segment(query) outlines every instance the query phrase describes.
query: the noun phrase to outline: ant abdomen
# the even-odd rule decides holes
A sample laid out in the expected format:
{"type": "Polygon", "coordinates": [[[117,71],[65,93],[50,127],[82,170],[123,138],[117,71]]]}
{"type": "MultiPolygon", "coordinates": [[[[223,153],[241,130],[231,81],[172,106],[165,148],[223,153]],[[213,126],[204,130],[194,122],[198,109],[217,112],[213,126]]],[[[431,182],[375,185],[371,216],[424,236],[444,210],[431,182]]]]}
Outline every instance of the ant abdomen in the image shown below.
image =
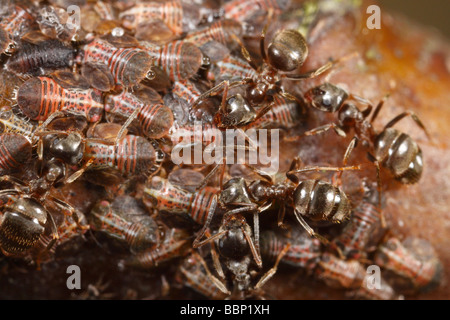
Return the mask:
{"type": "Polygon", "coordinates": [[[35,245],[45,230],[45,225],[47,221],[47,212],[43,206],[31,198],[20,198],[14,203],[4,212],[0,228],[0,243],[3,253],[7,255],[15,255],[24,253],[35,245]]]}
{"type": "Polygon", "coordinates": [[[335,223],[338,223],[349,217],[351,209],[350,203],[345,193],[339,188],[329,183],[318,180],[305,180],[300,182],[293,195],[295,208],[299,213],[314,221],[331,221],[335,223]]]}
{"type": "Polygon", "coordinates": [[[293,71],[302,66],[308,55],[308,49],[305,38],[298,32],[294,30],[284,30],[275,35],[268,47],[268,58],[271,65],[277,69],[283,71],[293,71]]]}
{"type": "Polygon", "coordinates": [[[374,144],[375,158],[389,169],[397,180],[404,184],[412,184],[418,182],[421,176],[423,169],[423,164],[422,151],[415,141],[408,135],[393,128],[385,128],[376,138],[374,144]]]}

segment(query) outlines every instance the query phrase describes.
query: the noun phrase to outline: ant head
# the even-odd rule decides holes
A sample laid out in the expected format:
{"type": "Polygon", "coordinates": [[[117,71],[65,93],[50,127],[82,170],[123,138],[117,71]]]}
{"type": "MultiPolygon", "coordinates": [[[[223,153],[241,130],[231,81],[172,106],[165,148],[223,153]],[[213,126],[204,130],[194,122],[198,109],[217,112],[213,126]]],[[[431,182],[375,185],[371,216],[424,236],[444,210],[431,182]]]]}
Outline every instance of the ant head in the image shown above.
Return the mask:
{"type": "Polygon", "coordinates": [[[219,201],[223,206],[236,205],[245,203],[248,204],[252,204],[251,199],[250,201],[249,195],[245,181],[243,178],[232,178],[226,182],[223,186],[222,192],[220,192],[219,201]]]}
{"type": "Polygon", "coordinates": [[[344,101],[348,98],[348,94],[342,89],[330,83],[325,83],[313,88],[306,92],[304,96],[307,102],[313,107],[322,111],[327,112],[334,112],[338,111],[341,107],[344,101]]]}
{"type": "Polygon", "coordinates": [[[69,164],[73,165],[78,164],[83,156],[84,147],[83,138],[78,133],[72,132],[67,134],[60,134],[50,135],[45,144],[48,149],[48,153],[54,157],[60,159],[69,164]]]}
{"type": "Polygon", "coordinates": [[[220,113],[218,117],[218,123],[219,127],[230,127],[241,126],[250,123],[256,117],[256,112],[253,108],[243,96],[239,94],[237,94],[227,99],[224,113],[220,113]]]}
{"type": "Polygon", "coordinates": [[[270,65],[279,70],[287,72],[293,71],[302,66],[308,55],[308,47],[305,39],[297,30],[281,30],[273,39],[268,48],[268,57],[270,65]]]}

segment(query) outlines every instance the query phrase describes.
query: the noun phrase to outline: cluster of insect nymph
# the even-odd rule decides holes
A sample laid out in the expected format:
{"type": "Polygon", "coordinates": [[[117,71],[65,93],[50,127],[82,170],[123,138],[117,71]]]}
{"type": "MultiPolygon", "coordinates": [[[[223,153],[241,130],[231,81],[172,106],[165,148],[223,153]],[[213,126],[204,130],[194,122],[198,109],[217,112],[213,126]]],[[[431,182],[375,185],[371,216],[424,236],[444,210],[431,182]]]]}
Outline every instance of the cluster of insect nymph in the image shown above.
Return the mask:
{"type": "MultiPolygon", "coordinates": [[[[423,166],[421,149],[409,135],[393,127],[401,119],[409,117],[427,134],[426,129],[417,115],[406,110],[380,129],[372,125],[388,98],[373,106],[371,102],[326,80],[301,94],[289,92],[289,88],[322,79],[346,58],[332,56],[315,70],[300,71],[308,58],[308,36],[291,27],[287,28],[280,18],[290,9],[289,0],[172,1],[80,1],[78,21],[67,8],[67,1],[11,1],[0,6],[1,95],[0,174],[0,247],[3,260],[16,259],[27,261],[32,269],[41,268],[57,259],[58,249],[81,237],[109,254],[120,246],[114,261],[118,278],[125,269],[162,275],[165,291],[185,290],[195,297],[210,299],[245,299],[276,298],[264,288],[280,268],[309,281],[341,290],[349,297],[364,299],[397,299],[431,289],[440,283],[441,265],[431,245],[425,240],[413,237],[402,239],[391,232],[383,211],[386,195],[381,176],[407,184],[419,183],[423,166]],[[288,162],[287,169],[271,176],[259,164],[176,164],[171,161],[171,153],[181,135],[194,135],[194,123],[200,123],[204,132],[210,130],[261,128],[281,129],[280,162],[288,162]],[[341,162],[338,166],[311,163],[282,148],[329,136],[337,138],[341,162]],[[374,291],[367,284],[367,268],[370,264],[381,267],[381,285],[374,291]],[[310,126],[309,115],[312,110],[325,112],[336,121],[310,126]],[[365,155],[365,171],[353,151],[362,149],[365,155]],[[347,193],[348,175],[356,179],[358,187],[347,193]]],[[[247,138],[245,148],[264,148],[247,138]]],[[[205,138],[201,143],[204,147],[212,142],[205,138]]]]}

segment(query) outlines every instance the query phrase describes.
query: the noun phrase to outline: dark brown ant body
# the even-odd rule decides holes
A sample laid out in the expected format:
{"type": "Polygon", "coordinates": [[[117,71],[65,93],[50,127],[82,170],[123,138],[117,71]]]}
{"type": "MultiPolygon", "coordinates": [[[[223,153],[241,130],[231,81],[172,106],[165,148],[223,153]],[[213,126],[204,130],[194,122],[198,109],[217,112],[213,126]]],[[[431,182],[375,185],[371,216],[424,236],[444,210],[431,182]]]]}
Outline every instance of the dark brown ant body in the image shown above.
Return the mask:
{"type": "MultiPolygon", "coordinates": [[[[3,253],[8,256],[15,256],[24,254],[28,250],[32,248],[38,243],[39,239],[44,233],[46,224],[50,215],[43,205],[34,199],[27,197],[18,197],[14,203],[6,208],[3,212],[0,227],[0,247],[3,253]]],[[[54,240],[58,239],[55,232],[54,240]]],[[[2,194],[6,191],[2,190],[2,194]]]]}
{"type": "Polygon", "coordinates": [[[392,128],[397,122],[407,116],[411,116],[416,123],[423,129],[428,137],[428,133],[421,121],[412,111],[406,111],[397,116],[388,123],[381,132],[376,132],[372,125],[380,110],[384,103],[384,99],[378,104],[369,122],[366,118],[371,114],[372,108],[371,104],[366,100],[356,96],[350,95],[342,89],[329,83],[325,83],[310,90],[305,94],[305,98],[310,104],[314,108],[327,112],[337,112],[338,123],[329,124],[309,131],[303,135],[311,135],[323,132],[332,128],[339,134],[344,136],[353,128],[355,132],[354,140],[361,140],[363,144],[368,146],[373,153],[371,157],[375,163],[384,165],[399,182],[406,184],[418,183],[423,170],[423,162],[422,151],[415,141],[408,135],[392,128]],[[368,104],[368,108],[362,111],[354,104],[346,102],[349,98],[368,104]]]}
{"type": "Polygon", "coordinates": [[[61,210],[64,214],[73,216],[76,223],[80,230],[84,230],[89,227],[81,225],[77,210],[67,203],[51,195],[51,191],[55,184],[61,181],[66,173],[63,164],[53,159],[45,164],[41,174],[36,178],[26,182],[20,180],[8,175],[1,176],[1,181],[12,183],[15,187],[14,189],[4,189],[0,191],[0,195],[6,195],[13,199],[12,203],[7,203],[5,207],[2,211],[3,215],[0,224],[0,248],[5,255],[12,256],[23,256],[32,249],[39,247],[40,249],[37,256],[51,249],[55,243],[59,238],[57,227],[53,217],[48,208],[50,204],[55,208],[61,210]],[[49,226],[52,232],[50,238],[44,233],[49,226]],[[48,246],[43,246],[44,241],[48,246]]]}
{"type": "MultiPolygon", "coordinates": [[[[292,163],[290,170],[286,175],[288,181],[281,183],[274,183],[270,177],[255,168],[252,168],[263,178],[252,181],[249,185],[244,178],[233,178],[224,184],[218,198],[218,205],[227,210],[224,216],[224,222],[232,216],[246,212],[253,212],[255,240],[255,260],[260,266],[261,262],[259,247],[259,214],[269,208],[277,201],[283,202],[278,217],[278,225],[283,225],[286,203],[293,208],[296,219],[310,235],[319,238],[322,242],[329,243],[326,239],[319,235],[305,222],[304,217],[314,221],[329,221],[335,223],[339,223],[349,218],[351,211],[351,204],[343,190],[337,185],[320,180],[312,179],[300,181],[295,174],[313,171],[331,171],[342,172],[348,170],[359,170],[359,166],[341,167],[307,167],[299,169],[300,161],[297,157],[292,163]]],[[[204,234],[208,226],[207,222],[194,243],[194,248],[212,240],[210,239],[199,241],[204,234]]],[[[206,221],[211,221],[211,216],[206,221]]]]}
{"type": "Polygon", "coordinates": [[[220,127],[231,126],[237,127],[247,125],[261,118],[276,104],[275,97],[278,94],[290,100],[297,100],[288,93],[284,92],[281,82],[284,79],[298,80],[317,77],[318,76],[331,68],[335,62],[329,62],[317,69],[302,74],[286,73],[280,74],[280,72],[291,72],[301,67],[304,63],[308,55],[308,49],[305,38],[298,32],[294,30],[283,30],[276,34],[272,41],[269,45],[266,54],[265,45],[265,37],[267,25],[261,34],[260,43],[260,51],[264,62],[260,68],[256,66],[247,50],[242,45],[242,52],[249,65],[248,69],[253,69],[254,73],[246,69],[242,70],[242,75],[241,80],[230,83],[228,80],[223,81],[200,96],[193,108],[204,99],[222,93],[223,97],[221,106],[216,118],[220,127]],[[239,93],[228,98],[228,90],[242,85],[246,85],[245,97],[239,93]],[[256,112],[253,107],[263,105],[256,112]]]}
{"type": "Polygon", "coordinates": [[[209,277],[216,286],[231,299],[259,298],[264,297],[264,293],[261,289],[264,284],[276,273],[279,262],[289,249],[289,245],[287,245],[279,252],[274,266],[262,275],[255,285],[252,255],[260,269],[262,266],[262,262],[252,237],[252,232],[250,227],[246,222],[244,217],[239,214],[225,216],[221,226],[217,233],[209,238],[208,242],[215,240],[211,247],[211,252],[215,268],[222,281],[210,274],[209,277]],[[226,273],[222,268],[220,258],[223,262],[227,270],[231,275],[232,289],[231,293],[227,288],[227,286],[223,281],[227,280],[226,273]]]}

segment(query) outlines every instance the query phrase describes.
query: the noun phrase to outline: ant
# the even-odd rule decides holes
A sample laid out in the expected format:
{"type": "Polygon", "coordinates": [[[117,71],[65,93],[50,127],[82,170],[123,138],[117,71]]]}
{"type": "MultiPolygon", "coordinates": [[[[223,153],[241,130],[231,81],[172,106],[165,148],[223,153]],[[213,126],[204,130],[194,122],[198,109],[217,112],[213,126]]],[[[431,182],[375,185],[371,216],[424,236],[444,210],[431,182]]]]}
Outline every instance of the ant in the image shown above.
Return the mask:
{"type": "Polygon", "coordinates": [[[232,274],[233,289],[232,293],[228,290],[226,284],[211,274],[207,268],[206,264],[203,265],[211,281],[224,293],[228,295],[233,299],[238,299],[258,297],[263,297],[262,287],[277,271],[278,265],[283,257],[289,250],[290,244],[286,244],[277,257],[274,266],[262,275],[255,285],[253,285],[253,276],[254,272],[251,268],[252,264],[252,255],[260,269],[262,266],[262,262],[258,252],[252,239],[252,232],[250,227],[243,216],[239,214],[225,216],[223,221],[217,233],[200,244],[201,245],[207,242],[211,242],[211,253],[216,271],[223,280],[226,278],[219,258],[222,258],[227,269],[232,274]],[[216,245],[218,253],[216,251],[216,245]]]}
{"type": "Polygon", "coordinates": [[[58,229],[53,216],[50,212],[48,201],[60,209],[67,215],[72,217],[80,230],[85,230],[90,227],[83,225],[76,208],[50,194],[53,186],[62,179],[64,170],[57,161],[49,161],[46,165],[42,174],[37,178],[33,179],[26,183],[21,180],[9,175],[5,175],[1,177],[0,181],[9,182],[15,186],[11,189],[4,189],[0,191],[0,196],[8,196],[10,201],[2,206],[2,218],[0,224],[0,249],[7,256],[22,256],[41,245],[40,241],[47,241],[46,247],[38,252],[39,256],[45,252],[50,250],[59,238],[58,229]],[[50,223],[51,233],[50,240],[46,237],[45,233],[48,223],[50,223]]]}
{"type": "MultiPolygon", "coordinates": [[[[310,89],[305,95],[306,100],[314,108],[327,112],[337,112],[338,122],[329,124],[316,128],[304,133],[304,135],[313,135],[324,132],[330,129],[334,129],[339,135],[344,136],[352,129],[356,132],[351,144],[356,145],[357,140],[361,140],[364,145],[369,147],[373,154],[369,153],[369,158],[377,167],[378,176],[380,170],[379,168],[380,164],[385,165],[392,174],[397,180],[404,184],[413,184],[418,182],[421,176],[423,169],[423,164],[422,151],[415,141],[408,135],[393,128],[395,124],[405,117],[410,116],[415,122],[425,133],[427,137],[431,140],[428,132],[422,122],[414,112],[410,111],[406,111],[398,115],[388,122],[380,132],[376,132],[372,124],[378,115],[387,98],[387,96],[380,101],[372,114],[373,107],[366,99],[357,96],[349,94],[341,88],[329,83],[325,83],[317,87],[310,89]],[[367,108],[361,111],[356,105],[347,101],[350,99],[356,100],[367,104],[367,108]],[[367,119],[371,113],[372,115],[370,121],[367,119]]],[[[289,140],[296,139],[291,137],[289,140]]]]}
{"type": "MultiPolygon", "coordinates": [[[[224,225],[230,222],[230,217],[247,212],[253,212],[255,239],[255,248],[252,252],[258,265],[261,265],[261,260],[259,240],[259,214],[267,210],[278,201],[283,201],[278,216],[278,225],[282,227],[287,203],[294,208],[295,217],[300,224],[312,237],[316,237],[324,243],[329,244],[328,240],[315,232],[304,219],[305,217],[314,221],[330,221],[334,223],[339,223],[349,218],[351,211],[350,200],[340,187],[342,171],[353,170],[359,170],[361,166],[328,167],[314,166],[301,168],[301,161],[298,157],[292,161],[290,169],[286,175],[286,181],[279,183],[274,183],[271,177],[254,167],[247,165],[259,175],[261,179],[257,179],[248,184],[244,178],[233,178],[224,184],[218,198],[218,205],[226,210],[223,219],[224,225]],[[295,174],[312,171],[333,171],[338,172],[337,184],[331,183],[316,179],[300,180],[295,174]]],[[[194,248],[201,246],[217,237],[218,235],[200,241],[209,226],[212,216],[208,216],[206,223],[193,243],[194,248]]],[[[345,164],[352,146],[348,147],[344,157],[345,164]]],[[[215,213],[210,211],[210,215],[215,213]]],[[[247,234],[246,239],[250,238],[247,234]]]]}
{"type": "Polygon", "coordinates": [[[246,125],[261,118],[276,104],[275,96],[278,94],[290,100],[297,100],[294,96],[284,91],[280,83],[284,79],[298,80],[312,78],[316,77],[329,70],[337,61],[330,61],[317,69],[304,73],[299,74],[289,73],[280,74],[280,72],[291,72],[297,69],[303,65],[308,55],[308,47],[305,39],[297,30],[283,30],[277,33],[269,45],[266,54],[265,45],[265,40],[268,24],[263,29],[260,38],[260,50],[263,63],[261,67],[257,66],[244,46],[236,36],[235,39],[241,46],[241,50],[244,57],[255,73],[249,73],[241,81],[235,81],[231,83],[227,80],[223,81],[211,89],[202,94],[192,106],[193,109],[206,98],[222,93],[223,96],[220,108],[216,117],[216,121],[221,127],[232,126],[238,127],[246,125]],[[228,90],[242,85],[247,85],[245,94],[245,98],[239,93],[228,98],[228,90]],[[253,110],[253,106],[264,105],[257,111],[253,110]]]}

